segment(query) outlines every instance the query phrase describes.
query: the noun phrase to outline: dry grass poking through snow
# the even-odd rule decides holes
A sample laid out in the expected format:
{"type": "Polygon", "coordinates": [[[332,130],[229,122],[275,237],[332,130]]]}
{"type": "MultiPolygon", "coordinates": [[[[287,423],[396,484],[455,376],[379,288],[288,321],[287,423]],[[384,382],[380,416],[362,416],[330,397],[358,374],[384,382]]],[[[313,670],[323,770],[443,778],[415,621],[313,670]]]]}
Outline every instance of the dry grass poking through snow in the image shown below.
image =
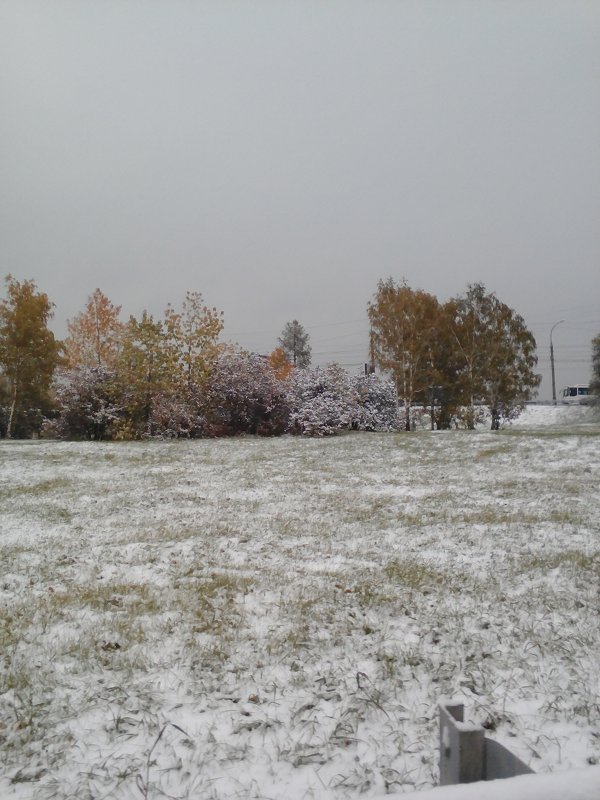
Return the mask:
{"type": "Polygon", "coordinates": [[[436,702],[441,695],[461,696],[475,718],[541,772],[600,762],[600,425],[573,425],[565,416],[554,424],[499,432],[354,435],[319,442],[295,439],[116,444],[0,443],[0,795],[4,798],[270,798],[335,800],[429,786],[436,780],[436,702]]]}

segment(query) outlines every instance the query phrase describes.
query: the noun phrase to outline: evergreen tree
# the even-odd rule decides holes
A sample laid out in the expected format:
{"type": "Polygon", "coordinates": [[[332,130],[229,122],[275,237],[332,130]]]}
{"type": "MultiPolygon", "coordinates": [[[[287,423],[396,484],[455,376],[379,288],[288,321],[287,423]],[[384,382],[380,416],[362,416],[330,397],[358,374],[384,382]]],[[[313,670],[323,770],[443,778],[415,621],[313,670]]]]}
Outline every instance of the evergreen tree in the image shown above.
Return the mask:
{"type": "Polygon", "coordinates": [[[309,335],[301,324],[296,320],[285,324],[282,334],[277,340],[287,359],[294,367],[305,368],[309,366],[311,362],[311,347],[309,343],[309,335]]]}

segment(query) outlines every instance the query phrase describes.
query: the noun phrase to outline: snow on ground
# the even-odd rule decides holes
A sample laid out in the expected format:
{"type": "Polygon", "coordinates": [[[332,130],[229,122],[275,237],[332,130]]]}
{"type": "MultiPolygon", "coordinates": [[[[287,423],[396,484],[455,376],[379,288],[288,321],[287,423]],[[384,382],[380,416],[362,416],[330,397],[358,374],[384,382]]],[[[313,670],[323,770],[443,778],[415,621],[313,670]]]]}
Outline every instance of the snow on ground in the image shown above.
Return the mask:
{"type": "Polygon", "coordinates": [[[592,406],[563,405],[559,403],[555,406],[536,404],[528,405],[517,419],[510,426],[517,429],[533,429],[554,427],[559,428],[566,427],[569,431],[574,432],[582,427],[593,426],[598,422],[598,411],[592,406]]]}
{"type": "Polygon", "coordinates": [[[600,761],[600,426],[584,410],[532,406],[519,422],[502,431],[348,435],[322,441],[293,438],[131,443],[0,442],[0,796],[4,798],[246,798],[339,800],[426,788],[437,782],[437,701],[442,695],[462,698],[468,714],[539,772],[581,768],[600,761]]]}
{"type": "MultiPolygon", "coordinates": [[[[600,795],[600,767],[595,766],[585,769],[541,775],[523,775],[509,779],[508,783],[503,779],[440,787],[423,791],[418,794],[418,800],[509,800],[572,800],[596,800],[600,795]]],[[[377,800],[389,799],[389,794],[377,800]]]]}

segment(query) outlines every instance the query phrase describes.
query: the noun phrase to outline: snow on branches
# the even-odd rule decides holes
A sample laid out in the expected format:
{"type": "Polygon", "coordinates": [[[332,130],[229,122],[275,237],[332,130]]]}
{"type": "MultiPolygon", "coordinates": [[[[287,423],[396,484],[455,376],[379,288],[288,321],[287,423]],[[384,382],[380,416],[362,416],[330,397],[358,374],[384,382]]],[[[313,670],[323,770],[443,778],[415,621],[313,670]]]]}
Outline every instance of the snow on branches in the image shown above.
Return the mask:
{"type": "Polygon", "coordinates": [[[344,430],[354,430],[377,431],[398,429],[398,406],[394,386],[390,381],[373,376],[351,376],[338,364],[331,364],[326,367],[295,371],[290,382],[290,429],[294,432],[312,436],[323,436],[332,435],[344,430]]]}
{"type": "Polygon", "coordinates": [[[208,383],[206,399],[209,435],[229,435],[243,433],[266,435],[277,435],[286,431],[288,412],[286,397],[285,384],[277,378],[274,370],[269,360],[262,356],[234,350],[226,350],[217,358],[208,383]]]}
{"type": "Polygon", "coordinates": [[[157,386],[146,381],[147,414],[142,421],[135,401],[138,393],[135,386],[128,385],[112,370],[102,367],[81,366],[63,372],[55,390],[60,413],[52,431],[61,438],[104,439],[117,438],[190,438],[252,434],[272,436],[287,433],[309,436],[329,436],[348,430],[378,431],[397,430],[400,426],[395,389],[391,381],[374,376],[351,376],[339,365],[291,370],[289,374],[278,372],[269,358],[227,347],[216,357],[202,385],[193,387],[161,381],[157,386]]]}
{"type": "Polygon", "coordinates": [[[82,365],[63,372],[56,383],[55,390],[56,399],[61,413],[54,424],[54,432],[59,438],[100,440],[113,438],[118,424],[122,417],[123,410],[115,383],[115,372],[103,366],[92,367],[88,365],[82,365]]]}

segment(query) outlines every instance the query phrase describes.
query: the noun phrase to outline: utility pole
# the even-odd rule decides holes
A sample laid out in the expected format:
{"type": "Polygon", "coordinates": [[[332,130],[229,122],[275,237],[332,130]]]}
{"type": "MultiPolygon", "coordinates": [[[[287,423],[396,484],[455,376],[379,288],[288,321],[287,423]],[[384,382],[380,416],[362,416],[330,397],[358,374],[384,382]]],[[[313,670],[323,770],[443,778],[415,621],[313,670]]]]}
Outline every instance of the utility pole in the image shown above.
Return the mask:
{"type": "Polygon", "coordinates": [[[552,335],[554,329],[565,320],[560,320],[551,327],[550,334],[550,356],[551,366],[552,388],[552,395],[553,405],[556,406],[557,405],[556,396],[555,373],[554,358],[554,352],[553,348],[552,335]]]}

